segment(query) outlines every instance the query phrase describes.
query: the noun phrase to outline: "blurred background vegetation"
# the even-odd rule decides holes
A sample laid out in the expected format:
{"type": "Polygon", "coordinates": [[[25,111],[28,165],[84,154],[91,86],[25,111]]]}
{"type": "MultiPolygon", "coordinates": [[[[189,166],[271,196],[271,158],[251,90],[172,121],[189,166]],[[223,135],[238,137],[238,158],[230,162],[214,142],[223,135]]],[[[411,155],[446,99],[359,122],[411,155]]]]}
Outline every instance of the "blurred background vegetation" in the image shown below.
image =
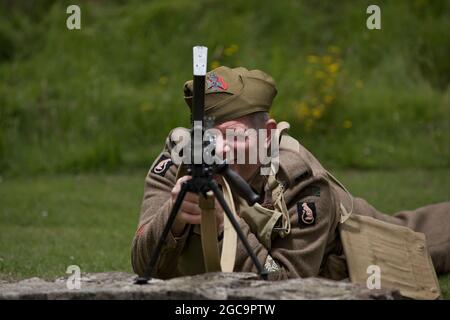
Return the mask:
{"type": "MultiPolygon", "coordinates": [[[[130,245],[136,228],[146,172],[161,148],[168,131],[175,126],[189,126],[189,113],[183,99],[183,83],[192,77],[192,46],[199,44],[209,46],[209,69],[222,65],[262,69],[276,78],[279,92],[271,112],[274,118],[291,122],[291,134],[316,155],[356,195],[364,197],[382,211],[390,213],[450,199],[450,106],[449,102],[450,50],[450,0],[410,0],[380,1],[382,30],[368,30],[366,9],[372,0],[308,1],[128,0],[65,1],[47,0],[0,0],[0,279],[15,279],[34,276],[49,278],[64,275],[67,265],[78,264],[84,272],[115,270],[130,272],[130,245]],[[81,30],[68,31],[66,7],[77,3],[81,9],[81,30]]],[[[446,298],[450,298],[450,274],[439,279],[446,298]]]]}
{"type": "Polygon", "coordinates": [[[191,76],[192,46],[198,44],[209,46],[209,68],[223,65],[262,69],[276,78],[279,92],[271,114],[278,119],[291,122],[293,134],[328,167],[373,169],[378,168],[441,168],[450,166],[450,106],[449,102],[450,48],[450,1],[444,0],[380,1],[382,30],[368,30],[366,8],[372,1],[277,1],[276,6],[272,2],[203,0],[199,1],[76,1],[81,9],[81,30],[69,31],[66,27],[66,7],[74,1],[35,0],[23,1],[2,0],[0,8],[0,171],[3,176],[32,175],[42,173],[117,171],[135,168],[148,168],[161,148],[163,140],[172,126],[189,126],[189,114],[182,97],[182,86],[191,76]]]}

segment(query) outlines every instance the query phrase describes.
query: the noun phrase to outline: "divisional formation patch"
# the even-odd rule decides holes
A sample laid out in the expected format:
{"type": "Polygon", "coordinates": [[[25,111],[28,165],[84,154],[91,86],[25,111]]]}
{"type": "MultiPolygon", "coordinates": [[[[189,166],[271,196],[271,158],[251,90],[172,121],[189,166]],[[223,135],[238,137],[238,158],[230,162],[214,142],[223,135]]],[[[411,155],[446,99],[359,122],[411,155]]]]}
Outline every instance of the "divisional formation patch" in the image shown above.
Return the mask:
{"type": "Polygon", "coordinates": [[[151,173],[158,174],[156,175],[164,176],[167,171],[173,163],[171,158],[164,155],[161,155],[157,162],[151,170],[151,173]]]}
{"type": "Polygon", "coordinates": [[[314,203],[310,202],[298,202],[297,205],[297,209],[299,226],[302,227],[306,227],[314,225],[316,221],[316,208],[314,203]]]}

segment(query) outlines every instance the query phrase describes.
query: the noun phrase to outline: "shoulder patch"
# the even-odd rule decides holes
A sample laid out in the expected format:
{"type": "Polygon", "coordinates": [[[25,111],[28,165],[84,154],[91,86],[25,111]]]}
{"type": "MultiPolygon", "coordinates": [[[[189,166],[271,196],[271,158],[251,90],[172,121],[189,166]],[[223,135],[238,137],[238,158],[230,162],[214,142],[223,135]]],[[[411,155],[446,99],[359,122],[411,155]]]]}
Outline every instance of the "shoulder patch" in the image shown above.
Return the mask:
{"type": "Polygon", "coordinates": [[[315,225],[316,219],[316,208],[314,203],[312,202],[298,202],[297,204],[298,222],[300,227],[306,227],[310,226],[315,225]]]}
{"type": "Polygon", "coordinates": [[[173,163],[171,158],[164,155],[161,155],[157,162],[151,170],[151,173],[158,174],[156,175],[164,176],[167,171],[173,163]]]}

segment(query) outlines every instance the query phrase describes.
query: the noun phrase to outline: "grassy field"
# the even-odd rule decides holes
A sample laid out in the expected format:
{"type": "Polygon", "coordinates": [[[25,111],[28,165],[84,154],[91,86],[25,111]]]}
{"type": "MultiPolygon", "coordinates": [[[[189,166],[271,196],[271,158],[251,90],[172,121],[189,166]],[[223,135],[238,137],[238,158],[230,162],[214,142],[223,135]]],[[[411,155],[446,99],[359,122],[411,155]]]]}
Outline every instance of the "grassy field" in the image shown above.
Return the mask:
{"type": "MultiPolygon", "coordinates": [[[[36,276],[49,279],[64,275],[67,266],[74,264],[81,266],[82,272],[95,272],[116,270],[131,272],[130,261],[130,245],[136,227],[143,188],[143,181],[146,171],[111,175],[67,175],[4,179],[0,184],[0,274],[1,279],[19,279],[36,276]]],[[[353,194],[364,197],[381,211],[390,213],[450,199],[450,191],[449,169],[435,170],[371,171],[338,170],[334,172],[353,194]]],[[[440,278],[441,287],[447,298],[450,298],[450,274],[440,278]]]]}

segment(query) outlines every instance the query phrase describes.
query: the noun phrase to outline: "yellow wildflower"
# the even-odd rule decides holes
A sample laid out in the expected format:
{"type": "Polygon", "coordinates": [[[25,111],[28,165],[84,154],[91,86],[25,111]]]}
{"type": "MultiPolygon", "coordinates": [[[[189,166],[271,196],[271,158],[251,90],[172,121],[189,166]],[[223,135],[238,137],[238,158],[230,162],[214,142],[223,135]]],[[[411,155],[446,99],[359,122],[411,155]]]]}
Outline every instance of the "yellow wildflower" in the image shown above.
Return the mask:
{"type": "Polygon", "coordinates": [[[328,64],[328,69],[330,73],[334,74],[338,72],[339,70],[339,64],[337,63],[333,63],[329,65],[328,64]]]}
{"type": "Polygon", "coordinates": [[[316,119],[322,118],[321,117],[323,113],[323,107],[321,106],[319,106],[312,109],[312,117],[316,119]]]}
{"type": "Polygon", "coordinates": [[[220,66],[220,62],[216,60],[215,60],[211,62],[211,69],[215,69],[219,67],[220,66]]]}
{"type": "Polygon", "coordinates": [[[346,129],[350,129],[352,126],[352,122],[349,120],[345,120],[343,123],[343,127],[346,129]]]}
{"type": "Polygon", "coordinates": [[[236,44],[232,44],[231,46],[224,49],[224,55],[226,56],[230,56],[237,52],[239,48],[236,44]]]}

